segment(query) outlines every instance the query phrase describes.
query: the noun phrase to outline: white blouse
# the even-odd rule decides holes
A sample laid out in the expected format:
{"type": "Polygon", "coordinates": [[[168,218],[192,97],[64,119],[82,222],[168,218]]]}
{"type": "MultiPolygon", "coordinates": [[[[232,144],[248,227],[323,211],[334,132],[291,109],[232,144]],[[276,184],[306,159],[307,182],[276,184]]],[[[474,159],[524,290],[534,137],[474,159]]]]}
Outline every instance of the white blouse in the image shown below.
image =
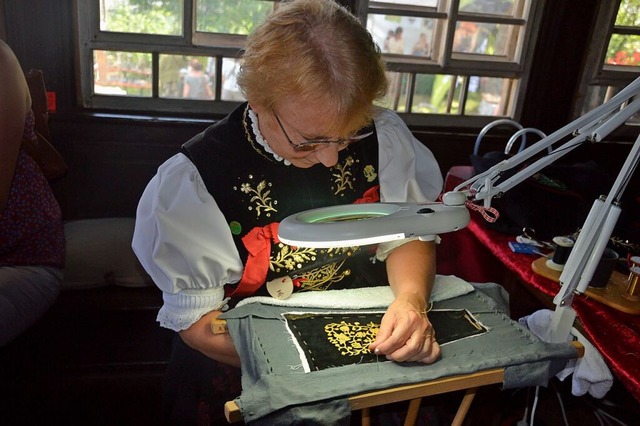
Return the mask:
{"type": "MultiPolygon", "coordinates": [[[[161,326],[177,331],[188,328],[204,314],[224,307],[224,285],[239,282],[243,272],[243,262],[240,258],[227,223],[216,202],[207,190],[194,164],[183,153],[178,153],[163,163],[144,191],[138,206],[132,247],[142,265],[163,292],[164,305],[157,316],[161,326]]],[[[375,118],[379,147],[379,175],[381,202],[411,202],[434,201],[442,190],[443,179],[438,164],[430,150],[414,138],[407,126],[395,112],[383,108],[375,118]]]]}

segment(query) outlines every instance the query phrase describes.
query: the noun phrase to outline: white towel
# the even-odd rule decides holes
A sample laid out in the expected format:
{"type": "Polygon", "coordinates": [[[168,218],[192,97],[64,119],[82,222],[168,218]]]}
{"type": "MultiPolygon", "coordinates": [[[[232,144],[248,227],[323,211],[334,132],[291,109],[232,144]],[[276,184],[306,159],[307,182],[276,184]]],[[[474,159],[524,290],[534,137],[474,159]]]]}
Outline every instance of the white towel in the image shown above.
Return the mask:
{"type": "MultiPolygon", "coordinates": [[[[610,371],[598,350],[578,331],[573,327],[571,334],[585,347],[584,357],[569,361],[563,370],[557,374],[558,379],[563,380],[573,373],[572,384],[572,394],[576,396],[581,396],[588,393],[595,398],[600,399],[604,397],[613,385],[613,377],[610,371]]],[[[527,327],[540,338],[545,341],[550,341],[550,323],[553,315],[553,311],[546,309],[537,311],[530,315],[524,317],[519,320],[521,324],[527,327]]]]}
{"type": "MultiPolygon", "coordinates": [[[[379,286],[353,289],[301,292],[294,293],[288,298],[283,300],[264,296],[259,296],[247,298],[239,302],[236,306],[240,306],[250,303],[260,303],[279,306],[317,308],[350,309],[361,309],[384,308],[388,307],[394,299],[390,286],[379,286]]],[[[448,299],[469,293],[475,289],[467,282],[455,276],[449,276],[437,275],[432,290],[430,301],[435,302],[448,299]]]]}

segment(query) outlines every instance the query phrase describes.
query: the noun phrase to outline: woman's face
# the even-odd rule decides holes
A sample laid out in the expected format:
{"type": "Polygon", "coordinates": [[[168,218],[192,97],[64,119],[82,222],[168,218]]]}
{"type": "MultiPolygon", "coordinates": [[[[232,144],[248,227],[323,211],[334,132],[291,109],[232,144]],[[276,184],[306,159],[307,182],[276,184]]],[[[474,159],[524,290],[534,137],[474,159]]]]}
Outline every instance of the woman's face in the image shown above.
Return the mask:
{"type": "Polygon", "coordinates": [[[329,110],[318,102],[301,101],[290,98],[283,102],[272,110],[262,108],[256,105],[251,105],[252,109],[257,113],[261,132],[274,152],[285,159],[290,161],[295,167],[306,168],[311,167],[317,164],[322,164],[327,167],[333,167],[338,162],[338,152],[342,149],[346,148],[346,144],[332,143],[317,144],[313,150],[307,151],[301,150],[300,143],[317,140],[339,140],[350,135],[332,134],[326,130],[333,127],[331,114],[321,112],[329,110]]]}

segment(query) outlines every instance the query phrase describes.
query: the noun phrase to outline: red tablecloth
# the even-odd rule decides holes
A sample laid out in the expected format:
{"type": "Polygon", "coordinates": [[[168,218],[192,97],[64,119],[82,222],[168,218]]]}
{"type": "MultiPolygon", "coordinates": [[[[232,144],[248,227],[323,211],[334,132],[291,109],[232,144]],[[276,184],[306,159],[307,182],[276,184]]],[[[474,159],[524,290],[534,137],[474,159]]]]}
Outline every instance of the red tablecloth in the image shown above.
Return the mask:
{"type": "MultiPolygon", "coordinates": [[[[576,311],[584,330],[585,335],[601,353],[611,370],[637,400],[640,401],[640,315],[633,315],[621,312],[600,303],[583,295],[574,297],[573,307],[576,311]]],[[[481,218],[473,217],[468,229],[494,256],[510,270],[514,272],[523,283],[534,288],[547,295],[553,297],[560,290],[560,284],[535,273],[531,267],[532,257],[528,255],[516,254],[509,249],[508,242],[516,239],[514,237],[490,230],[480,223],[481,218]]],[[[463,246],[458,249],[464,250],[463,246]]]]}

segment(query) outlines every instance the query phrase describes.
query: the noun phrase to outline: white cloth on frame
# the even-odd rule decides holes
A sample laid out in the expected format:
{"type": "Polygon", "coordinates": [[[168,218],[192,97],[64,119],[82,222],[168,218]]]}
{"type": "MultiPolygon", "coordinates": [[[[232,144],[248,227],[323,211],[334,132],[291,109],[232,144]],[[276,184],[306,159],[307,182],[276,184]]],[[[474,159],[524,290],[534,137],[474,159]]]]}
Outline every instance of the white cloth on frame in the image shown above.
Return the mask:
{"type": "MultiPolygon", "coordinates": [[[[587,393],[596,398],[603,398],[613,385],[613,377],[610,371],[599,352],[580,332],[573,328],[571,334],[584,346],[585,352],[582,358],[574,359],[570,360],[562,371],[556,375],[561,380],[566,379],[569,375],[573,374],[572,383],[572,394],[576,396],[581,396],[587,393]]],[[[550,327],[553,311],[546,309],[542,309],[520,319],[519,322],[530,330],[544,341],[550,341],[550,327]]]]}
{"type": "MultiPolygon", "coordinates": [[[[177,331],[186,329],[206,313],[223,307],[225,303],[223,285],[240,281],[243,270],[243,263],[234,244],[228,225],[216,202],[208,192],[194,164],[184,155],[179,152],[160,166],[157,173],[147,186],[139,202],[132,246],[142,265],[163,292],[164,305],[157,316],[161,326],[177,331]]],[[[442,175],[435,157],[423,144],[416,140],[402,119],[393,111],[382,109],[376,115],[375,122],[379,145],[379,176],[381,200],[389,202],[412,202],[435,201],[442,190],[442,175]]]]}
{"type": "MultiPolygon", "coordinates": [[[[301,292],[292,294],[289,298],[283,300],[264,296],[258,296],[250,297],[238,302],[237,307],[252,303],[261,303],[265,305],[346,310],[344,309],[360,309],[387,308],[394,300],[393,292],[389,286],[379,286],[362,288],[337,290],[330,290],[318,292],[301,292]]],[[[453,298],[472,292],[474,288],[471,284],[455,276],[436,275],[433,288],[431,293],[430,302],[436,302],[453,298]]]]}

